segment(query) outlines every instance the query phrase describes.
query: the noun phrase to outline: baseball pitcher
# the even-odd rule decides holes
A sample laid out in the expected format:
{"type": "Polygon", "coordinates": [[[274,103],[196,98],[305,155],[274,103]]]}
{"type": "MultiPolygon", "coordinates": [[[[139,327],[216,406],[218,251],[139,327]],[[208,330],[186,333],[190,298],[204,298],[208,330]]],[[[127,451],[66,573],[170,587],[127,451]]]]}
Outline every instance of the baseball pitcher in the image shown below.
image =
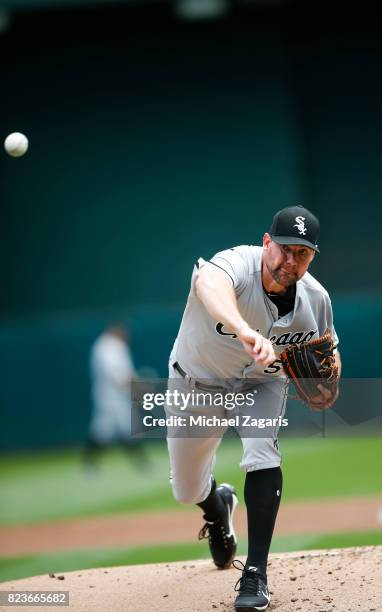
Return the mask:
{"type": "MultiPolygon", "coordinates": [[[[330,408],[337,398],[340,360],[330,298],[326,290],[307,270],[318,251],[319,221],[310,211],[298,205],[281,209],[275,216],[268,234],[264,233],[262,246],[240,246],[217,253],[210,261],[199,259],[194,269],[187,304],[169,362],[169,386],[187,391],[201,389],[222,387],[232,390],[232,380],[243,385],[250,382],[256,394],[253,413],[265,414],[277,424],[284,414],[289,379],[304,381],[308,377],[313,381],[312,390],[303,397],[315,411],[330,408]]],[[[235,589],[238,593],[235,602],[236,611],[264,610],[269,606],[270,598],[267,582],[267,560],[282,491],[281,455],[277,439],[278,425],[266,436],[249,436],[244,427],[237,427],[244,448],[240,466],[246,473],[244,492],[248,524],[248,555],[235,589]]],[[[208,538],[211,555],[217,568],[228,568],[235,557],[237,542],[232,521],[237,499],[235,489],[229,484],[217,484],[213,476],[216,451],[226,427],[221,427],[199,437],[184,437],[169,429],[167,438],[173,494],[179,502],[198,505],[203,510],[205,521],[198,538],[208,538]]],[[[195,406],[196,412],[223,417],[226,411],[222,406],[195,406]]],[[[180,414],[181,410],[172,405],[165,408],[168,415],[180,414]]]]}

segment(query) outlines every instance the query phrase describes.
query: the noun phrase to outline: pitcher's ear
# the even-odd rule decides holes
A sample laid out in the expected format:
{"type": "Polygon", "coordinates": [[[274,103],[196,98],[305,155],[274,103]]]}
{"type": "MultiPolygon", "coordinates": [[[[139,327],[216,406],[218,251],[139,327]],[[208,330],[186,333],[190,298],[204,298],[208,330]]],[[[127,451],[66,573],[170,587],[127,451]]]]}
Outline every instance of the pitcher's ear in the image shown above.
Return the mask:
{"type": "Polygon", "coordinates": [[[265,233],[263,236],[263,247],[264,249],[268,249],[272,240],[270,235],[268,234],[270,233],[265,233]]]}

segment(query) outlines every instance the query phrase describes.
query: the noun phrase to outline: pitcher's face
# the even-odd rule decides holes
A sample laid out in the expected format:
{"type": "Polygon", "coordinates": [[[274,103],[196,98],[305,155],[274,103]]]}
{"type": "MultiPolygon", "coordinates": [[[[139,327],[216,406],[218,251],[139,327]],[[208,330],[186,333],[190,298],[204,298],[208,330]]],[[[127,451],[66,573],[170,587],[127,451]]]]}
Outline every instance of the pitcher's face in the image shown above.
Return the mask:
{"type": "Polygon", "coordinates": [[[265,234],[263,240],[263,259],[267,270],[269,274],[276,283],[285,288],[294,284],[303,277],[314,257],[315,251],[307,246],[301,245],[282,245],[272,240],[269,234],[265,234]]]}

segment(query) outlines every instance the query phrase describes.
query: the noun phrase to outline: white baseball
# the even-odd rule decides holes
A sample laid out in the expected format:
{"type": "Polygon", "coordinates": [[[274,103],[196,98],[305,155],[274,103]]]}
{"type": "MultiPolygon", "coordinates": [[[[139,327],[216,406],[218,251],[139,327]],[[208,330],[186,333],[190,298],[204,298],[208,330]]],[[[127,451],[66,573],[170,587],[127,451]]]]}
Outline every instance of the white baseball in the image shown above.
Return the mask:
{"type": "Polygon", "coordinates": [[[8,135],[4,142],[4,147],[6,151],[10,156],[15,157],[20,157],[25,154],[28,149],[29,143],[27,138],[23,133],[15,132],[8,135]]]}

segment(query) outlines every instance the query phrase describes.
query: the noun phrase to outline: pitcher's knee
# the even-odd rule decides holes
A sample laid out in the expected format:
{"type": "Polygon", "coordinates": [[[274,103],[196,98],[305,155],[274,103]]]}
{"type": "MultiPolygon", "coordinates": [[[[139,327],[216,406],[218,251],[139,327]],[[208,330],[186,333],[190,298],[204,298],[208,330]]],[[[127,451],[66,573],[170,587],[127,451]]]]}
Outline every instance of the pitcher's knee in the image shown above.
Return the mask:
{"type": "Polygon", "coordinates": [[[209,491],[206,492],[206,487],[202,485],[194,485],[187,488],[183,485],[181,486],[175,481],[171,482],[172,487],[173,495],[176,501],[183,504],[196,504],[201,502],[205,500],[208,495],[209,491]]]}

